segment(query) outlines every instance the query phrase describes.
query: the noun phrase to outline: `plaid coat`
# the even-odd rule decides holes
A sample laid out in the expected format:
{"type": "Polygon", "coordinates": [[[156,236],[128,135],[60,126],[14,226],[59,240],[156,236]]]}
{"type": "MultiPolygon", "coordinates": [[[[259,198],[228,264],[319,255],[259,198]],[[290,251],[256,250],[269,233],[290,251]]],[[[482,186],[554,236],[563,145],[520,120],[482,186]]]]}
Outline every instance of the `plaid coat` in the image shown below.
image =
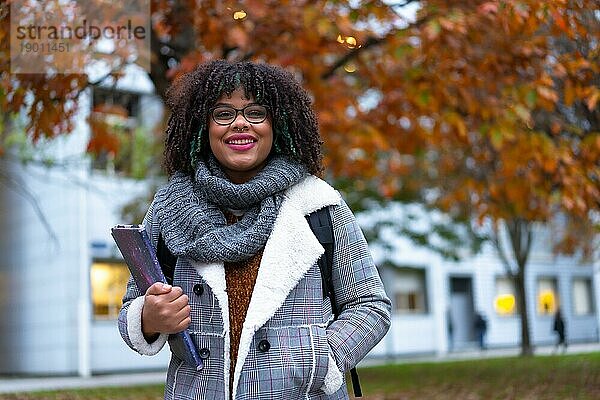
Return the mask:
{"type": "MultiPolygon", "coordinates": [[[[363,235],[348,207],[333,188],[318,178],[310,176],[287,191],[270,237],[265,246],[255,286],[243,327],[235,371],[229,371],[229,312],[223,263],[201,264],[180,256],[175,270],[174,285],[181,287],[190,300],[192,322],[188,329],[204,360],[204,369],[198,372],[184,362],[171,341],[172,355],[166,379],[165,399],[228,399],[245,400],[268,399],[348,399],[343,372],[355,366],[382,338],[389,328],[391,305],[369,252],[363,235]],[[312,232],[304,216],[325,206],[330,206],[335,240],[332,275],[335,298],[341,315],[331,323],[331,305],[328,299],[323,299],[321,276],[317,261],[325,251],[312,232]],[[229,390],[229,375],[233,373],[233,394],[229,390]]],[[[126,343],[140,354],[155,355],[169,341],[176,340],[163,334],[153,343],[146,342],[141,331],[141,313],[144,298],[130,278],[119,318],[119,330],[126,343]]],[[[151,207],[144,222],[156,246],[159,230],[151,207]]]]}

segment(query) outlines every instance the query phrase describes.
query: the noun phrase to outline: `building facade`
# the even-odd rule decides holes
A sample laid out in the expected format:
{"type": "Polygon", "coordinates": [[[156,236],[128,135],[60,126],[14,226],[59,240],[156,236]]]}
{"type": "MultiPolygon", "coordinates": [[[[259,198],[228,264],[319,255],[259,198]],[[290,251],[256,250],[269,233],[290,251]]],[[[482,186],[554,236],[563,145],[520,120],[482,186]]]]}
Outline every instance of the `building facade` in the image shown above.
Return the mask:
{"type": "MultiPolygon", "coordinates": [[[[416,247],[405,238],[392,238],[392,248],[385,248],[374,245],[372,249],[388,294],[392,298],[393,306],[392,328],[382,343],[371,352],[371,356],[391,357],[415,354],[444,354],[448,352],[474,349],[479,346],[475,321],[478,314],[484,318],[487,326],[484,343],[487,348],[519,347],[521,338],[520,314],[516,303],[514,287],[495,249],[489,244],[485,245],[480,253],[466,257],[457,262],[449,261],[430,250],[416,247]]],[[[597,306],[600,299],[600,269],[595,263],[581,264],[576,257],[563,257],[552,254],[549,233],[545,228],[535,230],[525,281],[531,344],[535,347],[556,344],[557,336],[553,329],[555,311],[560,307],[566,326],[567,341],[571,343],[599,342],[600,313],[597,306]]]]}

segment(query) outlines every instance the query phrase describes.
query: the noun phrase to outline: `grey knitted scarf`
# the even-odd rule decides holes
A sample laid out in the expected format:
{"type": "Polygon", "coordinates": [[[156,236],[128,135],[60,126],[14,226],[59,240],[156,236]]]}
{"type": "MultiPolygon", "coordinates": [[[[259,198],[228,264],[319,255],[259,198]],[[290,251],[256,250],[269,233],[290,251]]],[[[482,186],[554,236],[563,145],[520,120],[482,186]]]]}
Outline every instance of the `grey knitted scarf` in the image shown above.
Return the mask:
{"type": "Polygon", "coordinates": [[[298,163],[280,156],[271,159],[268,163],[255,177],[243,184],[235,184],[229,181],[220,168],[218,162],[212,156],[208,163],[198,162],[194,180],[182,173],[175,173],[168,184],[155,194],[154,207],[161,231],[167,246],[175,256],[187,256],[199,262],[230,262],[241,261],[249,258],[263,248],[270,234],[283,199],[283,192],[307,175],[306,169],[298,163]],[[237,222],[228,226],[223,211],[224,209],[244,211],[244,216],[237,222]]]}

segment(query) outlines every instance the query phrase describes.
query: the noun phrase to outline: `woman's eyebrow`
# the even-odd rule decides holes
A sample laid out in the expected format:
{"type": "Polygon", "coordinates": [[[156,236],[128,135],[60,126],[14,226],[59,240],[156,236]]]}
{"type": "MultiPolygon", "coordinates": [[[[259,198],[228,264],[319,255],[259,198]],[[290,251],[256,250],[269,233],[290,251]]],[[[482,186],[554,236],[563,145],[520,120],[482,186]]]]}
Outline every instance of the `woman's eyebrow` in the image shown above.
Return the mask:
{"type": "MultiPolygon", "coordinates": [[[[213,107],[222,106],[229,106],[234,108],[236,107],[233,107],[233,103],[229,103],[219,102],[220,103],[216,103],[213,107]]],[[[254,105],[259,104],[255,102],[251,102],[244,105],[242,106],[245,107],[249,105],[254,105]]]]}

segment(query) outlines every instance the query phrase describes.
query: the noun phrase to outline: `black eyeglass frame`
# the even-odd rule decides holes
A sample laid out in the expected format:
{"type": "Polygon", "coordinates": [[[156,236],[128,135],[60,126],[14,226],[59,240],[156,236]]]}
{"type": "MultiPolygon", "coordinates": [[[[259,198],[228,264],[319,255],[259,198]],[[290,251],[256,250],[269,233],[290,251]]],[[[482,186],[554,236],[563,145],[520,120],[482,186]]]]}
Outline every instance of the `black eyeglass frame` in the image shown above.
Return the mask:
{"type": "Polygon", "coordinates": [[[246,121],[251,124],[259,124],[263,122],[268,118],[269,114],[269,107],[265,105],[254,103],[247,105],[240,109],[234,107],[229,105],[221,105],[215,106],[210,109],[210,113],[211,117],[216,124],[223,126],[231,125],[236,119],[240,112],[246,121]],[[215,109],[216,110],[220,108],[226,108],[235,111],[235,115],[231,121],[227,123],[219,122],[216,118],[214,114],[215,109]],[[250,107],[261,107],[265,109],[265,116],[262,120],[258,121],[250,121],[245,114],[246,109],[250,107]]]}

